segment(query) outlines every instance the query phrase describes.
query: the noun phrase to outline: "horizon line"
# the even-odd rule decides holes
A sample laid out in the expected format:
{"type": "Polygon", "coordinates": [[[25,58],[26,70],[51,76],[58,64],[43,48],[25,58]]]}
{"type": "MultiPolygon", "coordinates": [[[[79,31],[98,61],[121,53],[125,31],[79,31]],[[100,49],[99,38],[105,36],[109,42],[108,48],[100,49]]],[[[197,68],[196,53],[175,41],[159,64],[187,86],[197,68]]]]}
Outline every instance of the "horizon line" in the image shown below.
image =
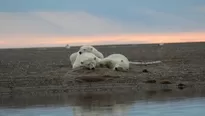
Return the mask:
{"type": "MultiPolygon", "coordinates": [[[[128,43],[122,44],[124,43],[109,44],[90,44],[74,45],[70,45],[71,48],[72,47],[78,47],[84,45],[100,46],[113,46],[128,45],[143,45],[150,44],[148,45],[153,44],[160,44],[160,43],[160,42],[154,43],[156,42],[149,42],[145,43],[128,43]]],[[[56,45],[58,46],[41,46],[25,47],[3,47],[1,48],[0,46],[0,50],[9,49],[33,49],[37,48],[35,49],[42,48],[65,48],[67,47],[65,46],[70,44],[65,44],[64,46],[58,45],[60,46],[56,45]]],[[[184,44],[189,43],[205,43],[205,39],[204,41],[196,41],[180,42],[162,42],[161,43],[166,44],[180,44],[180,43],[184,44]]]]}

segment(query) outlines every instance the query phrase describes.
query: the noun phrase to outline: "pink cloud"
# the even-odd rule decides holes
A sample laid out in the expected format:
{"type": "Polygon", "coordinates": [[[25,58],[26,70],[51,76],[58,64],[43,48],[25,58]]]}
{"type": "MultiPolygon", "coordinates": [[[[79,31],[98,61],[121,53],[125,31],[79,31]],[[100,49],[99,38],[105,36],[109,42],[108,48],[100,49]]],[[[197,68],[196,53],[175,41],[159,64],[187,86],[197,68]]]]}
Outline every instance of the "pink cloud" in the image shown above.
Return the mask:
{"type": "Polygon", "coordinates": [[[26,35],[22,35],[14,36],[10,35],[9,38],[3,41],[0,41],[1,47],[27,47],[46,46],[63,46],[66,44],[74,45],[91,44],[99,45],[102,44],[114,44],[143,43],[159,43],[163,42],[164,43],[183,42],[205,42],[205,33],[203,32],[187,32],[185,33],[164,33],[160,34],[160,33],[151,34],[147,33],[141,34],[128,34],[116,35],[96,36],[47,36],[40,36],[26,35]]]}

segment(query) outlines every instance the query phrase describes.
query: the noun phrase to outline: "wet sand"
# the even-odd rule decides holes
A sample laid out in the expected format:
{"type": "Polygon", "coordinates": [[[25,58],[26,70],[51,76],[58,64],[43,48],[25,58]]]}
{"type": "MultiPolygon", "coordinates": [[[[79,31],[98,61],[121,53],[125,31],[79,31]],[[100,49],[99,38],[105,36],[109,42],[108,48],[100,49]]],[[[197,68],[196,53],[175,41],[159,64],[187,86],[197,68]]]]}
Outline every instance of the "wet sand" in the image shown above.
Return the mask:
{"type": "Polygon", "coordinates": [[[73,47],[69,49],[63,48],[40,48],[18,49],[0,49],[0,92],[1,100],[6,99],[9,97],[14,97],[27,96],[52,96],[66,94],[66,96],[84,94],[103,94],[106,96],[111,93],[132,94],[138,93],[138,99],[144,98],[143,95],[148,95],[154,93],[159,97],[155,97],[160,99],[166,96],[192,96],[204,96],[205,80],[205,43],[179,43],[175,44],[165,44],[162,46],[155,44],[127,45],[94,46],[106,56],[113,53],[120,53],[126,55],[130,61],[150,61],[161,60],[163,63],[148,65],[131,65],[131,68],[129,72],[118,72],[103,68],[99,68],[94,71],[86,70],[80,70],[72,71],[69,59],[69,55],[79,49],[79,47],[73,47]],[[167,95],[170,91],[173,94],[167,95]],[[161,93],[165,93],[162,96],[161,93]],[[139,95],[142,95],[140,98],[139,95]]]}

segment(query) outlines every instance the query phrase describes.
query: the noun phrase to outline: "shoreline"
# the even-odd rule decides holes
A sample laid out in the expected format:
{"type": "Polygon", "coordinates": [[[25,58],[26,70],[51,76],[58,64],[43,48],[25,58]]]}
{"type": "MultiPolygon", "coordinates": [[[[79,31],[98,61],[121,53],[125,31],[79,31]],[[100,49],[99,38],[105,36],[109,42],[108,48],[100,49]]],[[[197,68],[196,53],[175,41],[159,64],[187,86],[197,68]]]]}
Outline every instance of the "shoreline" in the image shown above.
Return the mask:
{"type": "MultiPolygon", "coordinates": [[[[111,106],[115,104],[119,104],[134,103],[142,101],[164,102],[172,100],[180,100],[192,98],[198,98],[205,97],[205,87],[190,88],[186,88],[182,90],[178,89],[171,89],[169,85],[169,87],[164,87],[167,89],[161,90],[160,89],[154,90],[153,88],[149,90],[145,90],[141,91],[132,89],[130,89],[134,87],[126,87],[122,90],[123,86],[122,86],[117,90],[119,91],[113,91],[108,89],[108,91],[100,91],[96,92],[94,88],[90,87],[90,91],[72,92],[67,92],[61,93],[53,92],[54,89],[50,89],[51,91],[50,93],[47,91],[50,94],[45,94],[45,91],[37,92],[39,94],[30,94],[30,95],[25,93],[20,95],[14,96],[5,96],[0,98],[1,99],[0,108],[4,108],[6,107],[11,108],[18,107],[16,108],[22,107],[43,106],[87,106],[91,105],[91,103],[95,101],[98,105],[96,106],[111,106]]],[[[113,89],[117,89],[118,88],[114,87],[113,89]]],[[[149,87],[153,87],[155,85],[153,85],[149,87]]],[[[59,88],[60,91],[63,88],[59,88]]],[[[89,90],[89,87],[85,89],[89,90]]],[[[79,89],[82,90],[84,89],[79,89]]]]}
{"type": "Polygon", "coordinates": [[[109,69],[99,68],[94,71],[82,70],[73,71],[68,56],[79,48],[76,47],[68,49],[64,48],[33,49],[3,50],[0,50],[0,96],[3,98],[14,98],[20,96],[40,96],[45,94],[50,95],[69,94],[67,95],[85,93],[124,93],[131,91],[135,93],[141,92],[142,94],[147,92],[160,93],[174,93],[178,94],[189,91],[195,92],[197,96],[203,95],[202,92],[205,85],[205,43],[182,43],[178,44],[164,44],[162,47],[156,44],[125,46],[122,45],[118,46],[101,46],[95,47],[106,56],[113,53],[121,53],[128,57],[129,61],[154,61],[159,60],[163,63],[148,65],[131,65],[129,72],[117,72],[109,69]]]}

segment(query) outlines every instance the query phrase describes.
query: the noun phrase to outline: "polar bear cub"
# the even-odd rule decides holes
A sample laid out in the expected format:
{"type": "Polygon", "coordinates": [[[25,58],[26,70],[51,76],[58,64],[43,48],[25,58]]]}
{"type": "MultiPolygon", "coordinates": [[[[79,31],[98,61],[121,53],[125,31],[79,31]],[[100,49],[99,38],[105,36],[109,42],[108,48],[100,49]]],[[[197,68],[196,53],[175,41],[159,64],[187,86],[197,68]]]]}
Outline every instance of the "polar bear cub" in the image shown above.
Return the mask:
{"type": "Polygon", "coordinates": [[[119,71],[128,71],[129,69],[130,64],[128,58],[121,54],[112,54],[103,59],[98,62],[99,67],[101,67],[105,66],[114,70],[119,71]]]}
{"type": "Polygon", "coordinates": [[[77,53],[77,57],[72,66],[73,70],[74,69],[81,67],[86,68],[92,70],[90,69],[94,70],[97,65],[97,63],[101,60],[92,53],[86,52],[81,54],[77,53]]]}
{"type": "Polygon", "coordinates": [[[70,59],[71,65],[73,65],[77,57],[78,53],[81,54],[87,52],[92,53],[96,56],[101,59],[104,58],[103,54],[97,50],[97,49],[92,46],[88,45],[83,45],[85,46],[81,46],[78,52],[76,52],[70,55],[70,59]]]}

